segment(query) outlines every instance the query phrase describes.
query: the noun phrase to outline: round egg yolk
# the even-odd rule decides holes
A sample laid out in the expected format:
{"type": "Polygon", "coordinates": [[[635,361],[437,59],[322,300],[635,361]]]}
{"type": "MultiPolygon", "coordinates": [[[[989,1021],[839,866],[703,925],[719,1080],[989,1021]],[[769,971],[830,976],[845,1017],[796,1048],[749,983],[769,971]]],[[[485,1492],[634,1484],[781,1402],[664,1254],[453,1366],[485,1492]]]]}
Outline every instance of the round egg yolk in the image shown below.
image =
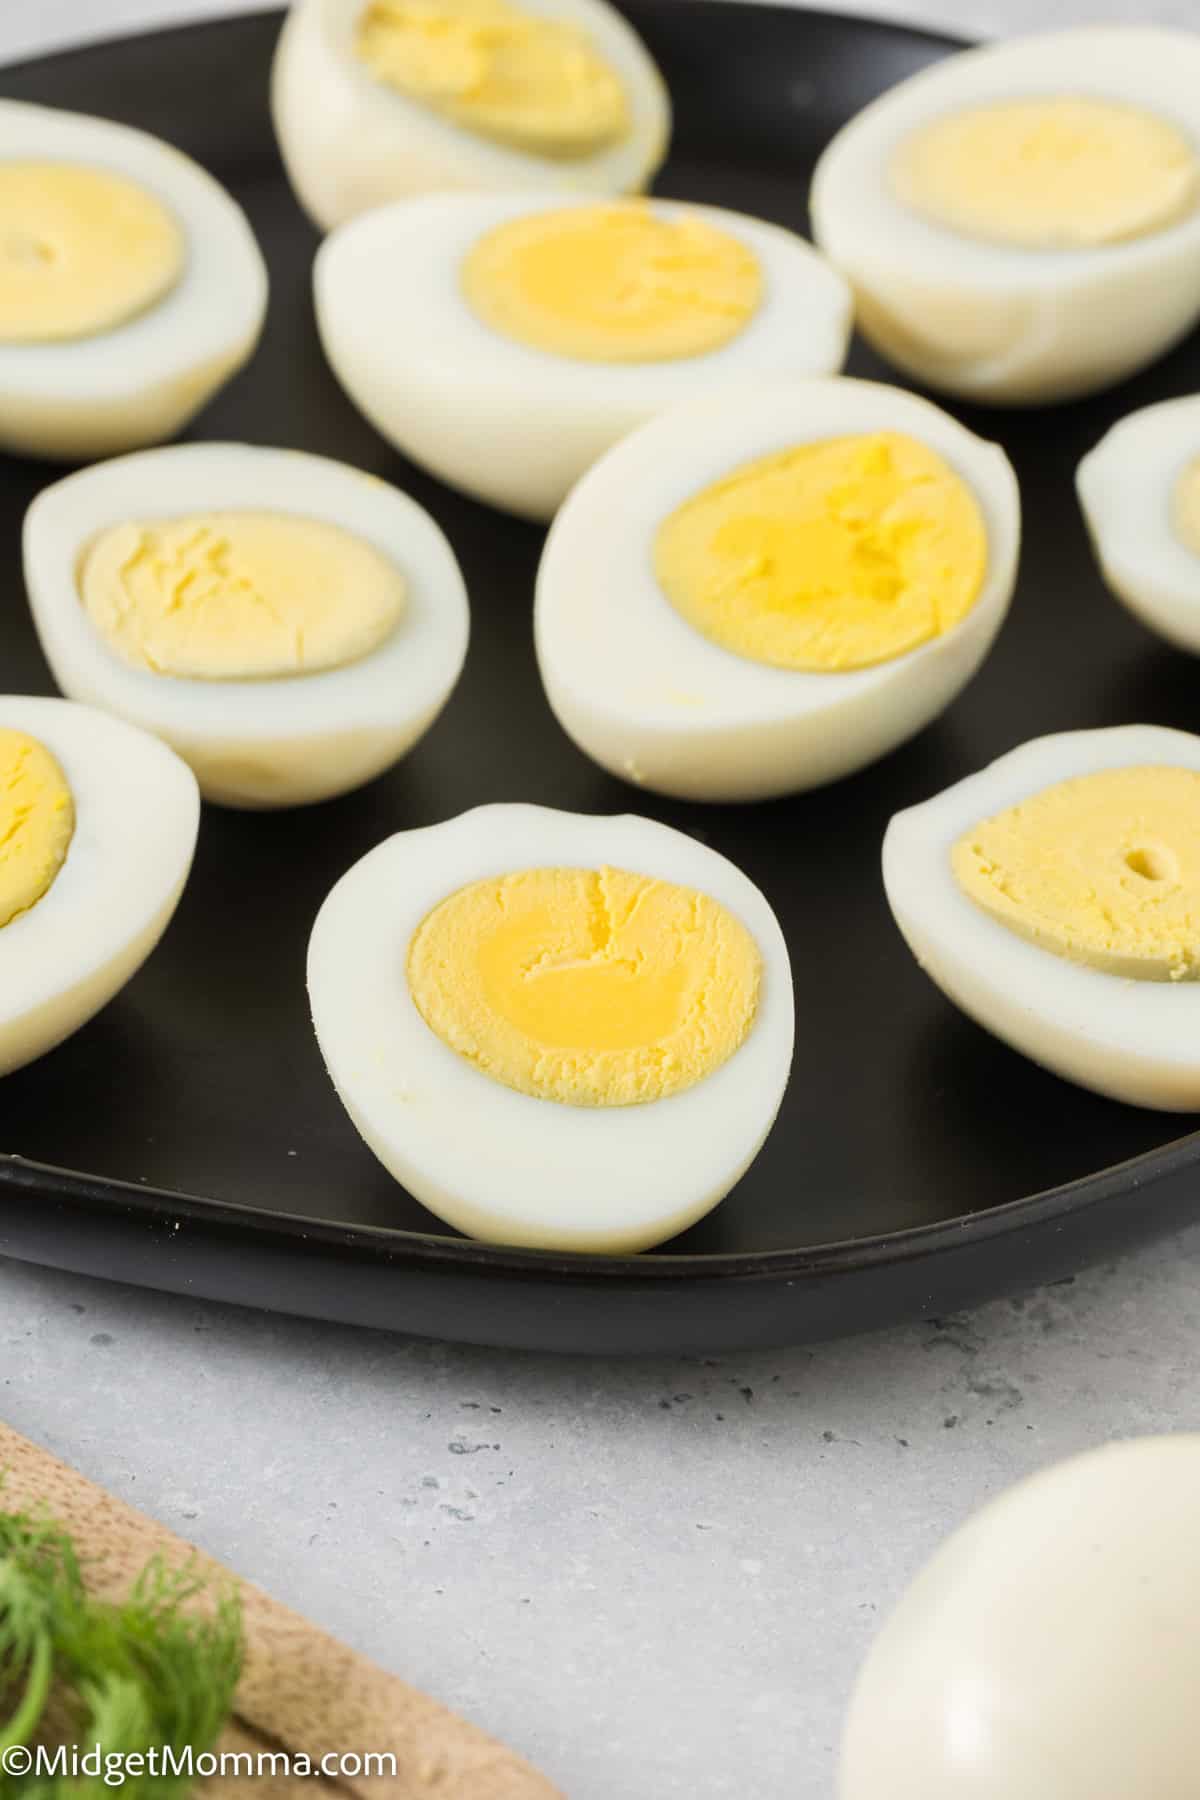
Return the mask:
{"type": "Polygon", "coordinates": [[[760,304],[764,283],[756,255],[738,239],[695,216],[660,217],[643,203],[624,202],[540,212],[501,224],[479,240],[463,263],[462,280],[467,299],[481,321],[501,334],[543,351],[578,359],[603,362],[647,362],[695,356],[720,348],[744,328],[760,304]]]}
{"type": "Polygon", "coordinates": [[[40,742],[21,731],[0,726],[0,930],[38,903],[50,889],[66,857],[74,831],[75,818],[72,794],[58,762],[40,742]]]}
{"type": "Polygon", "coordinates": [[[1173,521],[1176,534],[1188,549],[1200,557],[1200,457],[1185,469],[1176,484],[1173,502],[1173,521]]]}
{"type": "Polygon", "coordinates": [[[1131,240],[1170,227],[1194,207],[1200,188],[1200,167],[1193,144],[1173,123],[1135,106],[1088,97],[1057,97],[1006,101],[952,113],[919,128],[900,144],[889,167],[893,191],[904,204],[933,222],[969,236],[1030,250],[1083,249],[1131,240]]]}
{"type": "Polygon", "coordinates": [[[86,549],[77,575],[81,597],[90,620],[110,647],[128,664],[157,674],[194,679],[258,679],[316,673],[348,664],[376,650],[396,627],[405,605],[405,580],[398,567],[365,540],[328,522],[282,514],[227,511],[178,518],[123,522],[104,531],[86,549]]]}
{"type": "Polygon", "coordinates": [[[640,874],[613,869],[537,868],[481,880],[449,896],[426,917],[411,939],[407,965],[408,987],[421,1016],[442,1041],[491,1078],[530,1096],[578,1106],[620,1106],[657,1100],[682,1091],[715,1072],[741,1046],[755,1019],[762,964],[753,936],[729,910],[704,894],[640,874]]]}
{"type": "Polygon", "coordinates": [[[357,54],[376,78],[452,123],[512,149],[565,160],[586,158],[626,138],[631,124],[627,99],[620,77],[584,32],[566,23],[499,0],[371,0],[360,14],[355,39],[357,54]]]}
{"type": "Polygon", "coordinates": [[[1110,973],[1158,981],[1194,979],[1200,974],[1200,772],[1167,766],[1117,768],[1074,777],[1045,789],[972,828],[952,848],[952,870],[961,890],[994,918],[1046,950],[1110,973]]]}
{"type": "Polygon", "coordinates": [[[33,344],[82,338],[111,330],[153,306],[174,287],[184,268],[185,247],[182,231],[165,205],[139,185],[108,170],[64,162],[0,161],[0,343],[33,344]]]}
{"type": "Polygon", "coordinates": [[[857,670],[903,655],[949,631],[967,615],[980,593],[987,567],[987,533],[977,502],[966,484],[927,445],[902,433],[882,432],[806,443],[745,464],[685,502],[661,523],[654,542],[654,570],[663,593],[688,623],[727,651],[780,668],[817,672],[857,670]]]}

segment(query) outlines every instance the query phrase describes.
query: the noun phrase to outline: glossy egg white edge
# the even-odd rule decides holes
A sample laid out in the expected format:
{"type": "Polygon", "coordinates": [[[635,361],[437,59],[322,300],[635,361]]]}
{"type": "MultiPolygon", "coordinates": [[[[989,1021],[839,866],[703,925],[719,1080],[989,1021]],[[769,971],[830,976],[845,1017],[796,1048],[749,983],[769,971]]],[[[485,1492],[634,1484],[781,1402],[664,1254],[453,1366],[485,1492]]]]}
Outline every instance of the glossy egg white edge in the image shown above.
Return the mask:
{"type": "Polygon", "coordinates": [[[296,195],[319,226],[325,230],[393,200],[436,190],[535,189],[604,194],[634,191],[646,186],[665,155],[671,128],[670,96],[656,65],[631,25],[605,0],[515,0],[525,12],[582,28],[625,85],[631,128],[625,140],[583,159],[554,159],[509,148],[439,118],[432,110],[376,79],[354,52],[355,31],[368,0],[293,0],[276,50],[271,79],[271,112],[284,164],[296,195]]]}
{"type": "Polygon", "coordinates": [[[1168,1112],[1200,1109],[1200,982],[1169,983],[1121,977],[1071,961],[1031,943],[992,917],[961,891],[950,867],[952,846],[974,825],[1067,778],[1115,768],[1163,764],[1200,771],[1200,736],[1155,726],[1136,725],[1051,735],[1030,741],[928,800],[893,816],[884,837],[882,863],[887,898],[898,927],[923,970],[947,997],[984,1028],[1050,1071],[1115,1099],[1168,1112]]]}
{"type": "Polygon", "coordinates": [[[1155,26],[1083,26],[989,45],[947,58],[884,93],[836,133],[817,164],[810,197],[815,240],[851,280],[862,331],[894,364],[924,382],[973,399],[1022,404],[1069,398],[1109,385],[1156,357],[1187,332],[1200,314],[1200,208],[1168,229],[1120,244],[1083,251],[1026,250],[970,237],[925,220],[891,194],[887,172],[894,152],[909,133],[950,111],[1015,98],[1086,95],[1140,106],[1174,123],[1200,148],[1200,35],[1155,26]]]}
{"type": "Polygon", "coordinates": [[[702,355],[657,362],[600,363],[543,352],[494,332],[477,317],[462,291],[460,269],[472,246],[491,229],[515,217],[593,203],[592,197],[528,194],[438,195],[386,208],[336,231],[322,246],[313,269],[317,321],[326,356],[353,403],[393,445],[447,482],[510,512],[548,520],[575,481],[610,446],[655,413],[711,386],[753,377],[831,374],[844,362],[852,320],[852,300],[846,282],[803,239],[783,228],[720,208],[660,201],[649,202],[658,216],[699,218],[746,244],[760,261],[766,293],[757,312],[730,343],[702,355]]]}
{"type": "Polygon", "coordinates": [[[315,1030],[328,1071],[354,1125],[385,1167],[432,1212],[468,1234],[503,1243],[566,1250],[628,1252],[649,1247],[682,1230],[720,1202],[750,1165],[771,1129],[786,1086],[795,1030],[788,950],[772,910],[755,885],[725,858],[675,830],[635,816],[589,817],[515,804],[479,807],[446,823],[396,834],[363,858],[336,884],[319,912],[309,945],[308,984],[315,1030]],[[608,865],[703,890],[734,913],[754,936],[764,961],[760,1005],[749,1036],[727,1063],[693,1087],[662,1100],[617,1108],[576,1107],[526,1096],[474,1069],[424,1024],[404,979],[409,942],[418,925],[441,900],[472,882],[524,868],[608,865]]]}
{"type": "Polygon", "coordinates": [[[178,282],[157,304],[111,330],[66,342],[0,345],[0,445],[9,450],[53,459],[87,460],[130,450],[173,437],[254,352],[264,321],[268,290],[266,267],[245,214],[224,188],[200,166],[161,139],[113,121],[10,100],[0,100],[0,158],[75,161],[127,177],[158,198],[178,221],[185,238],[185,263],[178,282]]]}
{"type": "Polygon", "coordinates": [[[27,511],[24,530],[25,580],[35,626],[57,684],[68,697],[106,708],[164,739],[196,770],[205,798],[233,806],[268,807],[302,804],[350,790],[393,764],[424,734],[449,697],[465,659],[469,626],[467,596],[456,558],[439,527],[417,502],[374,476],[315,454],[234,444],[196,443],[141,453],[80,471],[41,491],[27,511]],[[278,512],[327,521],[363,538],[401,569],[407,588],[400,624],[376,651],[340,669],[264,680],[203,680],[168,677],[132,667],[105,643],[82,606],[77,579],[81,554],[98,532],[129,518],[169,517],[221,509],[278,512]]]}
{"type": "Polygon", "coordinates": [[[1076,475],[1077,491],[1097,559],[1109,588],[1138,619],[1177,646],[1200,655],[1200,557],[1183,542],[1173,526],[1174,489],[1183,471],[1200,457],[1200,394],[1145,407],[1117,422],[1080,463],[1076,475]]]}
{"type": "Polygon", "coordinates": [[[732,389],[655,418],[609,452],[576,486],[551,527],[537,577],[534,636],[541,675],[554,715],[578,746],[609,772],[664,794],[694,800],[746,802],[826,784],[871,762],[914,734],[944,709],[980,667],[1005,617],[1015,581],[1020,537],[1020,505],[1016,479],[1005,454],[917,395],[873,383],[834,378],[732,389]],[[887,663],[854,672],[811,673],[769,667],[719,647],[682,619],[657,586],[652,559],[655,530],[677,506],[740,464],[806,441],[882,429],[907,432],[941,455],[972,491],[984,515],[989,563],[981,595],[965,619],[945,635],[887,663]]]}
{"type": "Polygon", "coordinates": [[[76,826],[65,861],[49,890],[33,907],[0,928],[0,1075],[25,1065],[73,1033],[111,999],[145,961],[169,922],[189,874],[197,836],[200,806],[197,784],[189,768],[162,743],[117,718],[67,701],[10,695],[0,696],[0,726],[29,733],[55,757],[73,794],[76,826]]]}

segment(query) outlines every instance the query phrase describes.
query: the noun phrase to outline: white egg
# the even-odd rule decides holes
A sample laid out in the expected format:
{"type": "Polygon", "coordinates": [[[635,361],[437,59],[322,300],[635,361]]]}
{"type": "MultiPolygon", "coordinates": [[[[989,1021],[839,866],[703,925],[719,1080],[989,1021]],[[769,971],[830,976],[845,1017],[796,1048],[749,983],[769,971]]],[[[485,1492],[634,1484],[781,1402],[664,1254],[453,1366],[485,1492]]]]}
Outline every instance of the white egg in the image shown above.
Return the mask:
{"type": "Polygon", "coordinates": [[[852,281],[862,333],[897,366],[931,386],[982,401],[1033,404],[1085,394],[1118,380],[1159,355],[1190,329],[1200,312],[1200,206],[1143,234],[1074,247],[1030,247],[971,234],[917,211],[896,194],[891,173],[895,154],[910,134],[961,110],[1038,99],[1080,98],[1139,108],[1178,129],[1194,149],[1200,144],[1200,35],[1131,25],[1083,27],[994,43],[944,59],[887,91],[842,128],[822,155],[814,175],[811,204],[815,239],[852,281]]]}
{"type": "MultiPolygon", "coordinates": [[[[74,461],[109,456],[175,436],[252,354],[262,327],[267,301],[267,272],[248,221],[238,205],[212,176],[170,145],[146,133],[104,119],[8,100],[0,101],[0,163],[70,163],[130,180],[164,206],[183,236],[182,272],[161,298],[124,321],[88,334],[47,342],[0,342],[0,446],[12,452],[74,461]]],[[[28,252],[50,258],[57,252],[52,244],[28,252]]]]}
{"type": "Polygon", "coordinates": [[[745,326],[725,344],[703,354],[646,362],[594,362],[545,351],[500,334],[477,317],[462,289],[460,268],[468,252],[488,230],[524,215],[563,210],[564,200],[525,196],[436,196],[379,211],[333,234],[320,249],[314,272],[317,321],[328,360],[353,402],[392,444],[451,484],[508,511],[539,519],[549,519],[579,476],[615,442],[656,413],[708,389],[751,378],[831,374],[842,366],[851,324],[851,299],[845,283],[801,238],[777,226],[718,208],[653,202],[653,213],[667,219],[697,218],[749,247],[764,273],[765,297],[745,326]]]}
{"type": "Polygon", "coordinates": [[[839,1800],[1145,1800],[1194,1800],[1200,1766],[1200,1631],[1200,1550],[1195,1525],[1200,1499],[1200,1435],[1179,1435],[1111,1444],[1042,1471],[999,1496],[954,1533],[917,1577],[873,1644],[855,1689],[843,1734],[839,1800]]]}
{"type": "Polygon", "coordinates": [[[550,530],[537,579],[535,631],[539,667],[551,707],[571,738],[606,770],[659,792],[688,799],[734,801],[759,799],[828,783],[876,759],[919,730],[945,708],[978,669],[1005,617],[1015,578],[1020,532],[1019,495],[1005,454],[927,402],[909,393],[872,383],[835,378],[740,389],[684,406],[647,424],[607,454],[574,489],[550,530]],[[904,655],[864,668],[823,673],[776,667],[731,652],[694,629],[667,601],[655,578],[651,549],[660,522],[697,491],[748,461],[809,441],[882,431],[904,432],[934,450],[973,493],[987,528],[987,564],[980,595],[962,622],[904,655]]]}
{"type": "Polygon", "coordinates": [[[388,1170],[431,1211],[469,1234],[502,1243],[590,1251],[639,1251],[682,1230],[717,1204],[751,1164],[771,1128],[786,1085],[794,1037],[792,989],[787,948],[770,906],[749,879],[723,857],[682,834],[642,817],[583,817],[526,804],[476,808],[444,824],[395,834],[356,864],[331,891],[316,920],[309,949],[309,991],[317,1037],[332,1080],[358,1131],[388,1170]],[[606,865],[698,890],[725,906],[750,932],[763,962],[757,1012],[741,1046],[714,1072],[682,1091],[638,1104],[599,1106],[565,1104],[517,1091],[470,1064],[427,1026],[409,991],[405,973],[409,943],[421,922],[444,898],[481,879],[531,868],[600,868],[606,865]]]}
{"type": "Polygon", "coordinates": [[[67,854],[50,887],[35,904],[0,927],[0,1074],[8,1073],[42,1055],[86,1023],[131,978],[156,945],[173,914],[191,867],[199,820],[197,783],[188,768],[164,745],[122,721],[67,701],[6,695],[0,699],[0,729],[18,730],[39,742],[57,762],[74,799],[75,824],[67,854]]]}
{"type": "Polygon", "coordinates": [[[324,230],[388,202],[436,190],[533,190],[600,195],[637,191],[646,186],[665,155],[671,127],[669,94],[653,61],[633,27],[605,0],[514,0],[524,14],[570,26],[584,33],[618,78],[625,95],[629,129],[619,140],[584,157],[555,157],[515,148],[439,117],[436,111],[377,78],[356,52],[354,39],[369,0],[293,0],[279,41],[272,72],[271,106],[276,133],[287,172],[299,200],[324,230]]]}
{"type": "MultiPolygon", "coordinates": [[[[1142,622],[1182,649],[1200,653],[1200,540],[1194,546],[1185,540],[1177,515],[1177,489],[1193,468],[1200,470],[1200,396],[1189,396],[1144,408],[1119,421],[1080,463],[1076,478],[1078,494],[1100,566],[1110,588],[1142,622]]],[[[1200,472],[1196,491],[1200,503],[1200,472]]]]}
{"type": "Polygon", "coordinates": [[[949,999],[986,1029],[1049,1070],[1113,1098],[1165,1110],[1190,1111],[1200,1108],[1200,983],[1126,977],[1063,956],[1020,935],[968,898],[951,871],[951,849],[972,827],[1060,782],[1106,769],[1165,767],[1200,771],[1200,737],[1156,726],[1131,726],[1059,734],[1030,741],[924,802],[893,817],[883,843],[883,877],[892,914],[919,964],[949,999]]]}
{"type": "Polygon", "coordinates": [[[38,636],[58,685],[66,695],[113,711],[163,738],[194,768],[205,798],[233,806],[274,807],[306,803],[346,792],[390,767],[416,743],[441,711],[460,673],[468,640],[468,606],[462,577],[446,538],[428,514],[407,496],[373,476],[317,455],[234,444],[197,443],[116,459],[67,477],[39,493],[25,517],[24,548],[26,584],[38,636]],[[100,635],[81,603],[79,575],[82,554],[99,533],[123,521],[171,518],[224,510],[269,513],[330,522],[371,546],[401,573],[406,589],[399,623],[376,649],[343,666],[264,679],[187,679],[130,665],[100,635]]]}

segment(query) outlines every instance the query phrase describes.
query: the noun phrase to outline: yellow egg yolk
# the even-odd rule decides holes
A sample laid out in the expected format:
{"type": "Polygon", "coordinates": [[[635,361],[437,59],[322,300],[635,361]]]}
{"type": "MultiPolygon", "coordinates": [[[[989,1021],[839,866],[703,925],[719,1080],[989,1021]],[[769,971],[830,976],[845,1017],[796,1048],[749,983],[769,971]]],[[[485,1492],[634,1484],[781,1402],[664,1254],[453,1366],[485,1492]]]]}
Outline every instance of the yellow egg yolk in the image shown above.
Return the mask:
{"type": "Polygon", "coordinates": [[[952,870],[962,891],[994,918],[1046,950],[1116,975],[1160,981],[1194,979],[1200,974],[1200,772],[1167,766],[1117,768],[1075,777],[1053,785],[974,827],[952,848],[952,870]]]}
{"type": "Polygon", "coordinates": [[[753,936],[731,912],[704,893],[617,869],[537,868],[479,881],[449,896],[427,916],[410,941],[407,968],[409,990],[424,1020],[443,1042],[493,1079],[530,1096],[578,1106],[620,1106],[657,1100],[684,1090],[717,1070],[741,1046],[755,1019],[762,964],[753,936]]]}
{"type": "Polygon", "coordinates": [[[695,495],[663,520],[654,543],[654,570],[664,594],[688,623],[723,648],[754,661],[792,670],[831,672],[865,668],[905,654],[950,630],[966,616],[978,597],[986,574],[988,550],[985,524],[972,491],[928,445],[901,433],[882,432],[808,443],[752,461],[695,495]]]}
{"type": "Polygon", "coordinates": [[[1173,521],[1175,532],[1185,546],[1200,557],[1200,457],[1187,467],[1177,481],[1173,498],[1173,521]]]}
{"type": "Polygon", "coordinates": [[[486,326],[542,351],[593,362],[642,362],[692,357],[718,348],[741,332],[760,304],[764,284],[758,260],[746,244],[687,213],[668,220],[640,202],[618,202],[531,214],[502,224],[484,236],[466,258],[461,276],[469,303],[486,326]]]}
{"type": "Polygon", "coordinates": [[[31,344],[82,338],[111,330],[153,306],[171,290],[182,273],[186,251],[182,231],[163,203],[134,182],[105,169],[60,162],[0,161],[0,343],[31,344]]]}
{"type": "Polygon", "coordinates": [[[948,114],[915,131],[899,146],[889,167],[893,191],[904,204],[933,222],[969,236],[1032,250],[1084,249],[1135,239],[1171,226],[1193,209],[1200,194],[1200,167],[1193,144],[1178,127],[1151,112],[1115,101],[1068,96],[1006,101],[948,114]]]}
{"type": "Polygon", "coordinates": [[[38,903],[50,889],[66,857],[74,831],[75,818],[72,794],[58,762],[40,742],[21,731],[0,726],[0,930],[38,903]]]}
{"type": "Polygon", "coordinates": [[[631,128],[628,101],[620,77],[586,34],[571,25],[500,0],[371,0],[361,13],[356,32],[356,50],[374,77],[456,125],[515,150],[563,160],[586,158],[623,140],[631,128]]]}
{"type": "Polygon", "coordinates": [[[102,532],[85,551],[78,574],[81,599],[90,619],[110,647],[130,665],[162,675],[194,679],[258,679],[308,674],[343,666],[376,650],[396,627],[405,605],[405,579],[395,564],[360,537],[324,521],[283,514],[228,511],[179,518],[123,522],[102,532]]]}

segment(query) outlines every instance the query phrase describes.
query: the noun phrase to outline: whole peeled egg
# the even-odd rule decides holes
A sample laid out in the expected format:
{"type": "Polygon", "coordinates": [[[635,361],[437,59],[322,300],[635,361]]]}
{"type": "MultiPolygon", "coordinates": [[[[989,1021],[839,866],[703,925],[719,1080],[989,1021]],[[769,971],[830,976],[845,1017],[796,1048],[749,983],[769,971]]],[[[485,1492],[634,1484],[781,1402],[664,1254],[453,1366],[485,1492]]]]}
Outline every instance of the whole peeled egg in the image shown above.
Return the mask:
{"type": "Polygon", "coordinates": [[[647,185],[666,153],[671,121],[668,91],[648,51],[633,28],[607,0],[293,0],[278,44],[272,74],[271,110],[285,167],[301,203],[324,230],[392,200],[436,190],[535,190],[603,195],[639,191],[647,185]]]}
{"type": "Polygon", "coordinates": [[[888,90],[842,128],[817,163],[811,196],[814,235],[855,287],[858,323],[865,336],[898,367],[933,387],[983,401],[1035,404],[1085,394],[1119,380],[1167,350],[1200,317],[1200,35],[1149,26],[1084,26],[1001,42],[948,57],[888,90]]]}
{"type": "Polygon", "coordinates": [[[75,461],[111,455],[173,437],[252,354],[261,330],[267,301],[267,271],[248,222],[230,195],[201,167],[162,140],[112,121],[10,100],[0,100],[0,447],[24,454],[75,461]]]}
{"type": "Polygon", "coordinates": [[[921,1572],[883,1627],[864,1664],[850,1705],[841,1747],[840,1800],[1194,1800],[1200,1768],[1200,1629],[1200,1542],[1194,1527],[1200,1503],[1200,1435],[1181,1435],[1117,1442],[1044,1470],[999,1496],[957,1531],[921,1572]]]}

